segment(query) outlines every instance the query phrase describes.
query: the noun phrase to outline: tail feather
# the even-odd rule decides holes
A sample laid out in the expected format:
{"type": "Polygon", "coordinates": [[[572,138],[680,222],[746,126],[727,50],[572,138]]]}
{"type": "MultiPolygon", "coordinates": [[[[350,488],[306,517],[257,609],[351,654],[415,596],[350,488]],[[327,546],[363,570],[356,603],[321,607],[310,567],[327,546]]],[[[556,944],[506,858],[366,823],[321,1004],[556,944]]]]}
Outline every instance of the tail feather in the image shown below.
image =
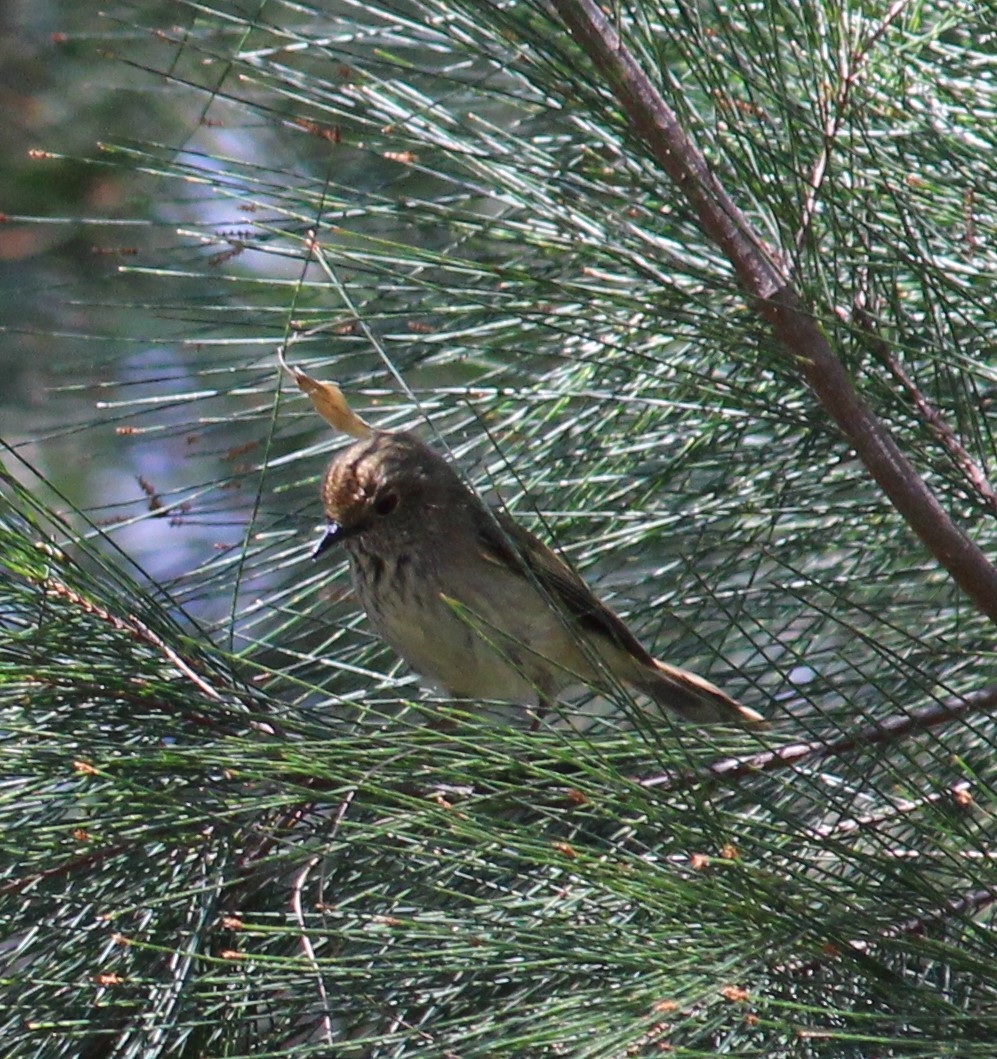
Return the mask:
{"type": "Polygon", "coordinates": [[[644,666],[639,677],[633,680],[634,685],[658,704],[673,711],[684,720],[697,724],[728,723],[757,727],[765,725],[764,718],[756,711],[739,703],[710,682],[694,674],[655,660],[652,668],[644,666]]]}

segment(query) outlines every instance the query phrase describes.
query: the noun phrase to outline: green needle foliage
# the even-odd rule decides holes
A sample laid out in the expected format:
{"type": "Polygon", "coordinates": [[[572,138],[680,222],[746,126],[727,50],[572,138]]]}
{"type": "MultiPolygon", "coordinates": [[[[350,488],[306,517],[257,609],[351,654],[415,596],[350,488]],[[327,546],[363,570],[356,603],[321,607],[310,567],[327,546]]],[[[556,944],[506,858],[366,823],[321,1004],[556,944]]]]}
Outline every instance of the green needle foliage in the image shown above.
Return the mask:
{"type": "MultiPolygon", "coordinates": [[[[308,4],[187,3],[122,15],[107,37],[187,121],[186,139],[105,143],[98,165],[146,175],[156,204],[148,242],[108,289],[157,329],[139,349],[107,336],[86,365],[65,367],[63,394],[98,390],[98,413],[4,445],[0,515],[0,912],[0,1035],[7,1057],[539,1057],[543,1056],[988,1057],[997,1047],[993,857],[997,684],[992,625],[909,529],[805,382],[802,356],[780,344],[599,70],[560,19],[571,3],[404,0],[308,4]],[[764,734],[687,730],[627,702],[585,702],[531,731],[523,712],[426,699],[359,619],[339,560],[306,561],[320,518],[317,479],[337,439],[276,370],[278,345],[317,378],[332,379],[376,426],[414,428],[574,563],[663,659],[706,675],[771,720],[764,734]],[[157,466],[130,498],[75,493],[34,465],[54,446],[105,443],[157,466]]],[[[986,556],[997,554],[993,465],[997,142],[993,7],[984,3],[649,3],[610,6],[605,16],[792,282],[859,391],[956,523],[986,556]]]]}

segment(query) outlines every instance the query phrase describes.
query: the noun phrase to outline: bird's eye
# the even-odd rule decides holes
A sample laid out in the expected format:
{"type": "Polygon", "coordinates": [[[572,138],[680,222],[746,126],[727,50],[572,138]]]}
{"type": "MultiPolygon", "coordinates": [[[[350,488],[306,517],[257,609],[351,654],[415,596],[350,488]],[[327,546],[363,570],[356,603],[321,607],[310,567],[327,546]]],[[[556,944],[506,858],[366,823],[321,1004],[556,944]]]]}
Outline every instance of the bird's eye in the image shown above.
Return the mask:
{"type": "Polygon", "coordinates": [[[388,492],[380,496],[374,503],[374,511],[379,516],[387,516],[397,507],[399,498],[397,494],[392,492],[388,492]]]}

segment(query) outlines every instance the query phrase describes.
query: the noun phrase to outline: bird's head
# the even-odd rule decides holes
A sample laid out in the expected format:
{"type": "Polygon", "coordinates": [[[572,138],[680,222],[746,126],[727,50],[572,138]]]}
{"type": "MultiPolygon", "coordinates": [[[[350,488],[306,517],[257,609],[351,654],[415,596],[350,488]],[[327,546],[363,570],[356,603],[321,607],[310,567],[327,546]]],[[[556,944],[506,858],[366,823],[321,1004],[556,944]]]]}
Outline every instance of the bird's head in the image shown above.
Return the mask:
{"type": "Polygon", "coordinates": [[[434,511],[465,500],[468,492],[459,477],[446,461],[411,433],[375,431],[336,454],[326,472],[322,487],[322,497],[327,523],[326,533],[313,554],[319,555],[333,544],[360,536],[372,543],[388,534],[403,539],[424,526],[425,520],[434,518],[434,511]]]}

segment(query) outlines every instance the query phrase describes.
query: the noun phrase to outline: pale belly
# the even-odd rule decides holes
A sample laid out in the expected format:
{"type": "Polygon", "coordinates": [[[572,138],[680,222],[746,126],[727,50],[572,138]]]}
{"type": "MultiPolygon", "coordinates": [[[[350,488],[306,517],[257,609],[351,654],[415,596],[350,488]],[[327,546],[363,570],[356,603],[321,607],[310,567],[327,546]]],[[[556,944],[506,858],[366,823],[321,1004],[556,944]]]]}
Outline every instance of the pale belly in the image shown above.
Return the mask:
{"type": "Polygon", "coordinates": [[[376,632],[416,671],[435,686],[455,697],[498,700],[527,704],[537,703],[539,697],[555,697],[566,685],[592,680],[595,671],[558,612],[554,611],[532,585],[520,577],[498,569],[491,571],[486,591],[479,585],[463,584],[461,599],[451,586],[422,586],[418,592],[408,592],[405,606],[396,605],[397,595],[378,594],[376,598],[359,594],[376,632]]]}

